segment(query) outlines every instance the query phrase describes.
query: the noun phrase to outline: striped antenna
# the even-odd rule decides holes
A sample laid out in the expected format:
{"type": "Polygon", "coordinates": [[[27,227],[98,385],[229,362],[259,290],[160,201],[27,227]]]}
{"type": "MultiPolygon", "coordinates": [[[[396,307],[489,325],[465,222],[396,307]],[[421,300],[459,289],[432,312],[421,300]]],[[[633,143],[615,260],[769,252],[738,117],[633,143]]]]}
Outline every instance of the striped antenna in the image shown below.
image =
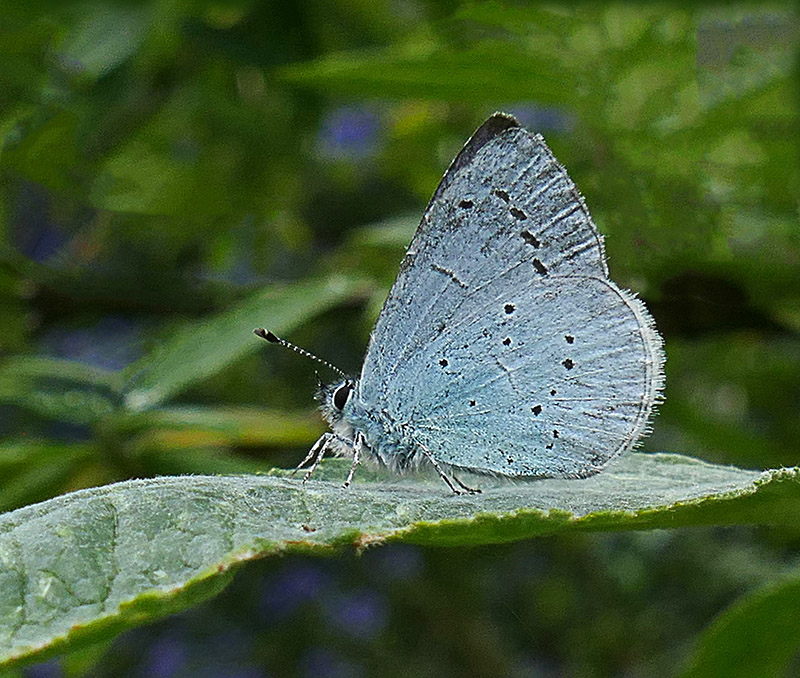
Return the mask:
{"type": "Polygon", "coordinates": [[[263,328],[257,328],[253,331],[257,336],[271,343],[275,343],[292,350],[299,354],[312,359],[324,365],[346,379],[347,375],[341,370],[330,363],[303,349],[285,340],[278,337],[273,333],[263,328]]]}

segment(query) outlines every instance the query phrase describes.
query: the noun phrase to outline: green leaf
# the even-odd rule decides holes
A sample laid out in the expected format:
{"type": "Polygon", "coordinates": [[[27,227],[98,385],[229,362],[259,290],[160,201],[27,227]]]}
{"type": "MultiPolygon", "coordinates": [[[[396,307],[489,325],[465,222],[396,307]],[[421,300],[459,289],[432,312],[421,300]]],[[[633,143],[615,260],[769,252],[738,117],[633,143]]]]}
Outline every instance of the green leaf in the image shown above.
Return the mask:
{"type": "Polygon", "coordinates": [[[407,248],[412,239],[420,220],[419,214],[412,213],[396,217],[355,229],[348,243],[353,247],[383,247],[396,248],[402,251],[407,248]]]}
{"type": "Polygon", "coordinates": [[[117,376],[113,373],[72,361],[40,357],[12,357],[0,363],[0,402],[19,406],[45,417],[82,424],[91,424],[113,413],[120,403],[117,376]]]}
{"type": "Polygon", "coordinates": [[[233,452],[227,448],[210,446],[202,447],[198,445],[192,446],[185,445],[180,448],[169,452],[150,447],[137,451],[136,461],[139,468],[143,469],[142,476],[154,476],[192,474],[262,474],[269,465],[267,461],[233,452]]]}
{"type": "Polygon", "coordinates": [[[131,366],[126,371],[130,378],[126,387],[125,405],[133,411],[144,410],[164,401],[190,384],[214,374],[229,364],[249,353],[263,348],[263,342],[253,335],[253,328],[265,326],[278,333],[289,331],[355,294],[362,286],[361,282],[348,278],[337,276],[328,279],[307,281],[289,286],[273,285],[255,294],[234,308],[204,321],[189,323],[178,331],[154,352],[131,366]]]}
{"type": "Polygon", "coordinates": [[[96,80],[109,72],[129,58],[140,48],[145,36],[146,23],[141,9],[98,6],[84,17],[59,46],[58,55],[65,69],[87,81],[96,80]]]}
{"type": "Polygon", "coordinates": [[[167,475],[191,473],[218,474],[251,473],[265,472],[274,463],[260,456],[256,457],[235,451],[250,446],[277,448],[285,446],[308,447],[325,430],[317,412],[311,411],[294,413],[251,407],[208,408],[195,406],[161,407],[131,416],[118,422],[118,432],[129,430],[134,434],[129,453],[136,458],[145,475],[167,475]]]}
{"type": "Polygon", "coordinates": [[[145,429],[151,435],[173,445],[181,443],[175,437],[188,430],[192,437],[205,436],[204,443],[223,445],[265,445],[284,446],[305,444],[322,433],[322,423],[316,411],[295,413],[252,407],[211,408],[196,406],[162,407],[134,417],[132,423],[145,429]]]}
{"type": "Polygon", "coordinates": [[[800,576],[794,574],[746,595],[718,617],[700,636],[698,647],[684,678],[713,678],[717,676],[729,678],[784,675],[790,662],[800,647],[800,576]]]}
{"type": "Polygon", "coordinates": [[[98,453],[92,444],[17,439],[3,441],[0,445],[0,511],[6,511],[61,493],[77,469],[84,465],[98,453]]]}
{"type": "Polygon", "coordinates": [[[75,361],[39,356],[18,356],[4,360],[0,366],[3,374],[22,378],[26,377],[43,378],[58,378],[89,386],[114,390],[119,388],[117,373],[75,361]]]}
{"type": "Polygon", "coordinates": [[[485,41],[466,50],[432,49],[425,46],[411,46],[402,52],[394,51],[375,52],[365,56],[363,52],[337,54],[315,61],[286,67],[277,72],[280,78],[294,85],[314,88],[341,96],[347,94],[365,97],[394,98],[418,98],[458,102],[482,103],[496,105],[497,101],[530,101],[565,104],[574,102],[577,83],[574,74],[562,68],[549,56],[521,52],[520,45],[499,41],[485,41]]]}
{"type": "Polygon", "coordinates": [[[95,640],[184,608],[222,589],[239,563],[288,550],[322,552],[348,544],[361,547],[392,540],[434,545],[471,545],[504,542],[572,530],[650,529],[696,525],[754,523],[795,523],[800,501],[800,469],[784,469],[762,473],[712,465],[677,455],[628,454],[602,474],[583,480],[555,479],[512,483],[490,478],[473,479],[484,491],[478,496],[453,496],[436,477],[389,477],[378,471],[362,468],[353,487],[346,490],[340,486],[349,463],[345,460],[328,461],[305,486],[282,471],[269,476],[183,476],[129,481],[74,493],[0,516],[0,666],[57,652],[76,642],[95,640]]]}
{"type": "Polygon", "coordinates": [[[8,112],[0,119],[0,158],[2,158],[2,148],[5,143],[12,134],[14,130],[20,122],[30,115],[30,108],[25,106],[21,106],[8,112]]]}

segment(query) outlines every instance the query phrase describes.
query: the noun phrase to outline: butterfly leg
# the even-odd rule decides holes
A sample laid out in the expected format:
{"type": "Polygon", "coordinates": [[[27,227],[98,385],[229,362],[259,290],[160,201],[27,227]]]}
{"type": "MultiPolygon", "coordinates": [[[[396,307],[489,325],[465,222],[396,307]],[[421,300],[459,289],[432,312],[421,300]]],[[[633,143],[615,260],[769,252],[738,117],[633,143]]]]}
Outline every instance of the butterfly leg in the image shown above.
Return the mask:
{"type": "Polygon", "coordinates": [[[439,475],[453,492],[454,494],[459,495],[464,494],[464,492],[456,487],[447,475],[433,456],[433,454],[425,447],[417,443],[417,445],[423,452],[426,457],[432,464],[439,475]]]}
{"type": "Polygon", "coordinates": [[[463,489],[469,494],[479,494],[482,492],[481,489],[471,487],[465,484],[454,475],[456,474],[452,474],[452,478],[456,483],[458,485],[463,489]]]}
{"type": "Polygon", "coordinates": [[[319,445],[319,449],[313,462],[304,476],[302,482],[305,483],[312,475],[323,458],[326,451],[331,440],[337,437],[333,434],[329,433],[322,436],[315,446],[319,445]],[[321,438],[325,438],[324,442],[320,444],[321,438]]]}
{"type": "Polygon", "coordinates": [[[346,489],[351,484],[356,468],[360,461],[362,448],[364,444],[364,436],[359,432],[356,436],[353,446],[353,460],[347,477],[343,485],[346,489]]]}
{"type": "Polygon", "coordinates": [[[332,436],[331,432],[326,432],[315,442],[304,459],[298,464],[290,474],[291,478],[310,461],[319,452],[320,448],[324,449],[326,447],[332,436]]]}

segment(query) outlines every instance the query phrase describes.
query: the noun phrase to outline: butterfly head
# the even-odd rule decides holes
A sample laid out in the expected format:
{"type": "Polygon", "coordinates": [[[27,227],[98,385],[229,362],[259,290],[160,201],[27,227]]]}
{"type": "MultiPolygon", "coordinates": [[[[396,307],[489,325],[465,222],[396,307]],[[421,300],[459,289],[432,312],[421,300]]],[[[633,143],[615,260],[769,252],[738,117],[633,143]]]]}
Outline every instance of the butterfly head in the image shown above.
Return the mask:
{"type": "Polygon", "coordinates": [[[325,419],[336,433],[345,438],[349,438],[349,432],[350,426],[344,418],[344,413],[356,386],[356,381],[349,378],[330,384],[324,384],[318,379],[318,388],[316,397],[320,404],[320,409],[325,419]]]}

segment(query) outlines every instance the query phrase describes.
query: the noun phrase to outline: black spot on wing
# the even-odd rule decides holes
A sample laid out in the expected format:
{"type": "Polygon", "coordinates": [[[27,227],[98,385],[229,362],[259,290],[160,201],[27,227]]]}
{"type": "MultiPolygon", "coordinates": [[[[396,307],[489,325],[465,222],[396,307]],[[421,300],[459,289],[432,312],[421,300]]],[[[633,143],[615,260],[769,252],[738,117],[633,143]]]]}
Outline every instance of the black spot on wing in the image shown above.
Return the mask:
{"type": "Polygon", "coordinates": [[[458,203],[458,207],[464,209],[471,209],[474,205],[473,201],[471,200],[462,200],[458,203]]]}
{"type": "Polygon", "coordinates": [[[504,310],[506,314],[510,314],[514,312],[516,308],[514,304],[510,303],[506,303],[504,306],[504,310]]]}
{"type": "Polygon", "coordinates": [[[510,197],[508,193],[504,190],[500,189],[496,189],[491,192],[505,202],[507,203],[510,201],[510,197]]]}
{"type": "Polygon", "coordinates": [[[562,365],[568,370],[569,370],[573,369],[574,365],[573,359],[567,358],[562,362],[562,365]]]}
{"type": "Polygon", "coordinates": [[[542,410],[542,406],[541,405],[537,405],[532,407],[531,406],[531,411],[535,416],[539,416],[541,414],[542,410]]]}
{"type": "Polygon", "coordinates": [[[538,258],[534,258],[532,261],[534,267],[537,273],[541,275],[547,275],[548,270],[544,264],[538,258]]]}
{"type": "Polygon", "coordinates": [[[515,207],[511,207],[510,210],[511,215],[515,217],[516,219],[521,221],[527,219],[527,214],[523,211],[515,207]]]}
{"type": "Polygon", "coordinates": [[[535,248],[539,248],[541,246],[541,242],[531,232],[527,230],[523,230],[520,235],[526,243],[530,245],[535,248]]]}
{"type": "Polygon", "coordinates": [[[573,344],[575,339],[574,336],[567,334],[565,337],[566,342],[570,344],[573,344]]]}

